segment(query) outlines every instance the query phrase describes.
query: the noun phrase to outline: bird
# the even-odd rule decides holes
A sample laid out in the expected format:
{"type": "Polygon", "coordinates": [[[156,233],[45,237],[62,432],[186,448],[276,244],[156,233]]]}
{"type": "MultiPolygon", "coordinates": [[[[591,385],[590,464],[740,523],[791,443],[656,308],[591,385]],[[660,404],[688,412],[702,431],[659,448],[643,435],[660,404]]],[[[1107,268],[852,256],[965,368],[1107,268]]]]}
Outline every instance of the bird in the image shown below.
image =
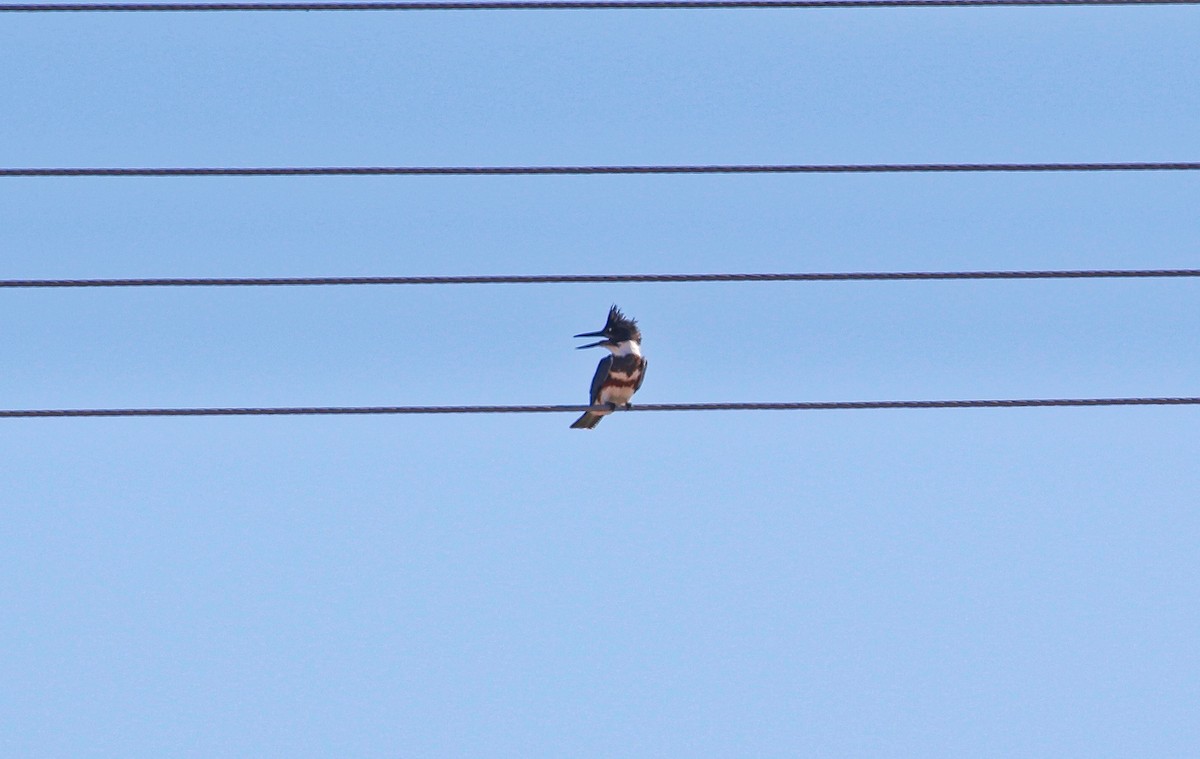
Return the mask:
{"type": "Polygon", "coordinates": [[[604,347],[611,353],[600,361],[592,381],[589,394],[589,405],[608,405],[611,410],[586,412],[569,427],[576,429],[593,429],[602,418],[620,405],[628,408],[630,398],[642,385],[647,365],[640,346],[642,337],[635,320],[624,315],[614,304],[609,311],[604,329],[579,334],[574,337],[600,337],[604,339],[577,348],[604,347]]]}

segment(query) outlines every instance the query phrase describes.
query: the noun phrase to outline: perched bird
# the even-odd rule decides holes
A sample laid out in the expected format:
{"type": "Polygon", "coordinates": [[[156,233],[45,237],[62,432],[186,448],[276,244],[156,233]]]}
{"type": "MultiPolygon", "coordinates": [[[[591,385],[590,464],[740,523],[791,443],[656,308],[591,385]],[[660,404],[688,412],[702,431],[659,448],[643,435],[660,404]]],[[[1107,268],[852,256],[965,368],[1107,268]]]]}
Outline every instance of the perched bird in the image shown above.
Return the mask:
{"type": "MultiPolygon", "coordinates": [[[[641,387],[645,374],[647,363],[640,350],[641,334],[634,319],[626,317],[615,304],[610,309],[605,327],[598,331],[578,334],[574,337],[603,337],[604,339],[578,348],[604,347],[611,353],[600,361],[591,384],[589,401],[592,406],[606,404],[613,410],[619,405],[628,406],[630,398],[641,387]]],[[[612,411],[586,411],[570,428],[593,429],[603,417],[612,411]]]]}

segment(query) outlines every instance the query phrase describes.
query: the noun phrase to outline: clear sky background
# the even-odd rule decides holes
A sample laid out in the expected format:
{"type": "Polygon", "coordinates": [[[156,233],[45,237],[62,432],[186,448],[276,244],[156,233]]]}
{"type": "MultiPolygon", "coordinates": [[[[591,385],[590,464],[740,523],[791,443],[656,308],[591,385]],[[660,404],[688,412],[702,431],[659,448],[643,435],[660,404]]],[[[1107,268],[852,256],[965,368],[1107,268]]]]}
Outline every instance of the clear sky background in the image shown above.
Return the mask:
{"type": "MultiPolygon", "coordinates": [[[[615,414],[590,433],[567,429],[572,416],[0,420],[0,752],[9,757],[492,756],[1170,757],[1200,753],[1199,410],[1167,408],[615,414]]],[[[1200,160],[1200,9],[1146,8],[960,10],[0,15],[0,166],[176,166],[1099,161],[1200,160]]],[[[598,353],[574,351],[573,333],[599,328],[612,302],[641,320],[650,367],[640,402],[856,400],[1200,394],[1196,281],[1124,281],[3,291],[0,295],[0,408],[583,403],[598,353]]],[[[0,277],[255,276],[1188,267],[1199,264],[1198,175],[1160,174],[164,179],[0,179],[0,277]]]]}

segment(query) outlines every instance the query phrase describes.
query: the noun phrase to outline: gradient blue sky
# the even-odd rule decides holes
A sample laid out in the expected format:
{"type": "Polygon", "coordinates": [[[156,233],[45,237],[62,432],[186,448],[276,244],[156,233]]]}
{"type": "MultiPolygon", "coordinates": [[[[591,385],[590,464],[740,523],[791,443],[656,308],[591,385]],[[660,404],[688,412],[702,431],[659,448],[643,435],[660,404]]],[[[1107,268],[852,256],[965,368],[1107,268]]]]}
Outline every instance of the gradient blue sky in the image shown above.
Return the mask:
{"type": "MultiPolygon", "coordinates": [[[[1196,408],[615,415],[590,434],[568,430],[569,415],[0,421],[0,751],[9,757],[492,756],[1180,757],[1200,753],[1199,469],[1196,408]]],[[[0,18],[0,166],[76,166],[1197,160],[1200,156],[1200,9],[1127,8],[846,11],[5,15],[0,18]]],[[[614,301],[641,320],[651,365],[641,402],[1197,395],[1197,283],[1189,281],[23,291],[0,293],[0,407],[582,403],[598,354],[573,351],[572,333],[598,328],[614,301]]],[[[1165,174],[1075,175],[0,180],[0,277],[240,276],[867,270],[1197,266],[1199,176],[1165,174]]]]}

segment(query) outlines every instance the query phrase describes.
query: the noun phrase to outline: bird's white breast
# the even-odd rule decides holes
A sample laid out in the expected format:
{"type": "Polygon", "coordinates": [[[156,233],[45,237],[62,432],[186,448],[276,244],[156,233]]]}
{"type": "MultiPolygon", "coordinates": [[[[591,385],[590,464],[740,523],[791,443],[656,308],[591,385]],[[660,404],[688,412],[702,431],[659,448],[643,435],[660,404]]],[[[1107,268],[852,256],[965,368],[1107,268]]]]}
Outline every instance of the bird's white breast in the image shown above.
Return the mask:
{"type": "Polygon", "coordinates": [[[633,386],[604,386],[600,393],[600,403],[613,403],[619,405],[624,405],[628,403],[634,392],[633,386]]]}

